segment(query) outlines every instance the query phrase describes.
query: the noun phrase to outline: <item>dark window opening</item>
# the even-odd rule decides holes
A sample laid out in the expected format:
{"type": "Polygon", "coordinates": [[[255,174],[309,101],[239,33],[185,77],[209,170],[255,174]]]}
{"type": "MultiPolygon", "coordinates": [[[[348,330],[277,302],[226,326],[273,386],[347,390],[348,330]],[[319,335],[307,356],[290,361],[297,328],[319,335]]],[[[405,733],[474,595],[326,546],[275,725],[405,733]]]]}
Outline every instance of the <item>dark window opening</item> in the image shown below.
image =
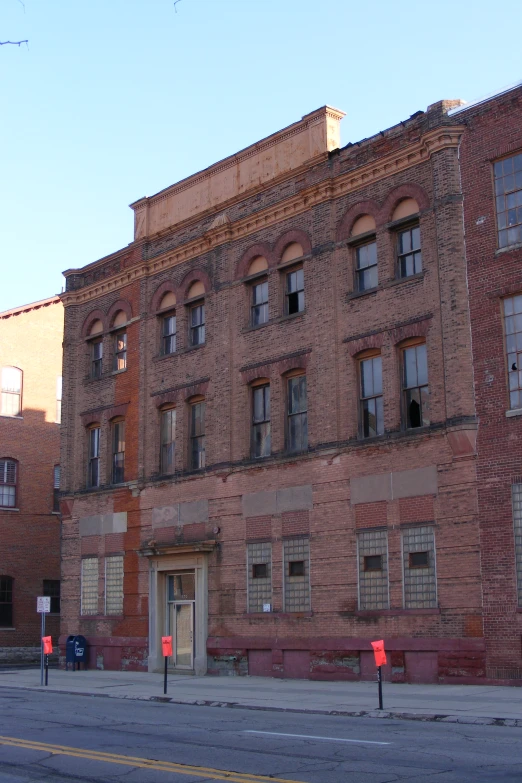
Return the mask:
{"type": "Polygon", "coordinates": [[[305,560],[300,561],[290,561],[288,565],[289,567],[289,576],[294,577],[305,576],[305,560]]]}
{"type": "Polygon", "coordinates": [[[304,291],[304,270],[301,268],[291,272],[286,275],[286,314],[294,314],[304,311],[305,304],[304,291]]]}
{"type": "Polygon", "coordinates": [[[170,315],[162,318],[162,340],[161,353],[164,355],[173,354],[176,350],[176,315],[170,315]]]}
{"type": "Polygon", "coordinates": [[[60,614],[60,580],[43,580],[43,595],[51,598],[50,607],[51,614],[60,614]]]}
{"type": "Polygon", "coordinates": [[[91,342],[91,378],[96,379],[101,378],[102,374],[103,348],[103,343],[101,339],[91,342]]]}
{"type": "Polygon", "coordinates": [[[13,578],[8,576],[0,576],[0,627],[13,627],[13,578]]]}
{"type": "Polygon", "coordinates": [[[99,463],[100,457],[100,427],[94,427],[89,430],[89,452],[88,475],[88,486],[92,488],[94,487],[98,487],[100,483],[99,463]]]}
{"type": "Polygon", "coordinates": [[[205,468],[205,402],[199,402],[191,405],[190,416],[190,467],[194,470],[205,468]]]}
{"type": "Polygon", "coordinates": [[[307,408],[307,388],[305,375],[289,378],[287,387],[288,403],[287,430],[287,449],[291,452],[305,451],[308,447],[307,408]]]}
{"type": "Polygon", "coordinates": [[[264,280],[252,286],[251,322],[252,327],[262,324],[267,323],[269,319],[268,306],[268,280],[264,280]]]}
{"type": "Polygon", "coordinates": [[[270,387],[268,384],[263,386],[258,386],[253,389],[252,409],[252,457],[259,458],[269,456],[271,452],[271,433],[270,410],[270,387]]]}
{"type": "Polygon", "coordinates": [[[421,344],[407,348],[403,352],[403,388],[406,424],[406,428],[416,428],[430,425],[428,373],[426,344],[421,344]]]}
{"type": "Polygon", "coordinates": [[[252,565],[252,575],[254,579],[259,578],[268,578],[268,563],[257,563],[252,565]]]}
{"type": "Polygon", "coordinates": [[[362,245],[356,248],[356,285],[357,291],[362,292],[377,287],[378,281],[377,252],[377,246],[375,241],[362,245]]]}
{"type": "Polygon", "coordinates": [[[113,450],[112,473],[112,484],[124,483],[124,470],[125,448],[125,421],[120,421],[113,424],[113,450]]]}
{"type": "Polygon", "coordinates": [[[376,555],[364,556],[364,571],[382,571],[382,554],[376,555]]]}
{"type": "Polygon", "coordinates": [[[161,474],[166,475],[174,473],[175,445],[175,433],[176,409],[169,409],[161,412],[161,443],[160,466],[161,474]]]}
{"type": "Polygon", "coordinates": [[[361,398],[360,397],[361,411],[361,423],[362,437],[367,438],[384,434],[384,426],[382,386],[382,361],[380,356],[370,358],[366,359],[360,361],[361,398]]]}
{"type": "Polygon", "coordinates": [[[416,568],[429,567],[429,551],[422,551],[420,552],[409,552],[409,568],[416,568]]]}
{"type": "Polygon", "coordinates": [[[398,233],[398,256],[399,276],[403,278],[417,274],[422,271],[422,262],[420,238],[420,227],[417,225],[408,228],[398,233]]]}
{"type": "Polygon", "coordinates": [[[203,302],[202,304],[195,305],[190,308],[190,342],[191,346],[201,345],[205,343],[205,306],[203,302]]]}

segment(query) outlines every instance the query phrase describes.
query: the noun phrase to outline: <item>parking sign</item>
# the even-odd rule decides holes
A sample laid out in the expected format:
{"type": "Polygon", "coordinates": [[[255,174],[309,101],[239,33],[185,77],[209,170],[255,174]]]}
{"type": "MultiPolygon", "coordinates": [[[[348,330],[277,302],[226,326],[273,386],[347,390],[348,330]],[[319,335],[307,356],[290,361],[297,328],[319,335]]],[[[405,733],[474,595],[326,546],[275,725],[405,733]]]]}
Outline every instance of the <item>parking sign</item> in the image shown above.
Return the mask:
{"type": "Polygon", "coordinates": [[[50,606],[51,598],[48,596],[37,596],[37,613],[50,613],[50,606]]]}

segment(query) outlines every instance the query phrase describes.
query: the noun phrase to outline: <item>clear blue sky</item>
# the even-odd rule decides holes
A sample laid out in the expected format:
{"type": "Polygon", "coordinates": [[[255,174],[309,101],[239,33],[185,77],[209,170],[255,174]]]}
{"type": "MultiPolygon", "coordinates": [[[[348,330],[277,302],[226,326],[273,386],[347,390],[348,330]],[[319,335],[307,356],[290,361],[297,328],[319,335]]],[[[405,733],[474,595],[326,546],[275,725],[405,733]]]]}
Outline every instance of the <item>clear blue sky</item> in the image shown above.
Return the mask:
{"type": "Polygon", "coordinates": [[[517,37],[522,21],[521,0],[450,0],[436,2],[379,0],[367,3],[339,0],[193,0],[143,0],[23,0],[0,0],[0,40],[29,38],[29,47],[0,46],[1,140],[2,160],[0,194],[0,311],[60,292],[63,269],[83,266],[132,241],[132,212],[127,205],[141,196],[150,195],[285,126],[326,102],[347,112],[342,124],[342,144],[372,135],[445,97],[473,100],[522,79],[522,64],[517,37]]]}

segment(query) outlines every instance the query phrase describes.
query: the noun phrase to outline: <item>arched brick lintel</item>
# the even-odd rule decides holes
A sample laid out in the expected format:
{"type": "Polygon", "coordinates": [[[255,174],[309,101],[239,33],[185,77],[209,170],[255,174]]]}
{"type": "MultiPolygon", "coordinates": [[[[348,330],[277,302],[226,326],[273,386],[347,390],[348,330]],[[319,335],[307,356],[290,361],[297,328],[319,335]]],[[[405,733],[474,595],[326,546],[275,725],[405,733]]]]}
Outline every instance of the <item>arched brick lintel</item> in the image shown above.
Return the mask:
{"type": "Polygon", "coordinates": [[[275,259],[270,244],[262,242],[253,245],[246,250],[239,262],[236,269],[235,279],[239,280],[248,275],[248,269],[250,264],[253,259],[259,256],[264,256],[268,262],[269,268],[275,266],[275,259]]]}
{"type": "Polygon", "coordinates": [[[155,399],[155,404],[158,409],[165,405],[169,404],[176,405],[178,401],[179,391],[171,391],[157,396],[155,399]]]}
{"type": "Polygon", "coordinates": [[[198,383],[196,383],[190,386],[186,387],[182,390],[183,396],[185,401],[189,401],[191,397],[200,396],[206,396],[208,388],[209,380],[198,383]]]}
{"type": "Polygon", "coordinates": [[[371,350],[380,350],[382,347],[385,334],[381,333],[370,335],[351,341],[348,345],[348,349],[351,356],[355,357],[364,351],[371,350]]]}
{"type": "Polygon", "coordinates": [[[402,326],[396,328],[390,331],[391,343],[395,345],[399,344],[405,340],[417,337],[422,338],[427,336],[432,318],[427,318],[420,321],[402,326]]]}
{"type": "Polygon", "coordinates": [[[114,320],[116,315],[119,311],[123,311],[125,313],[127,322],[132,319],[132,309],[130,304],[126,299],[120,299],[112,304],[107,314],[107,319],[109,328],[112,328],[114,320]]]}
{"type": "Polygon", "coordinates": [[[363,215],[371,215],[375,220],[378,226],[379,206],[375,200],[364,200],[355,204],[346,211],[340,222],[336,232],[336,241],[338,242],[349,238],[353,226],[356,220],[363,215]]]}
{"type": "Polygon", "coordinates": [[[378,224],[385,224],[391,221],[393,212],[398,203],[405,198],[412,198],[416,200],[419,206],[419,210],[423,211],[429,208],[430,204],[430,200],[424,189],[416,183],[404,183],[404,184],[392,189],[388,194],[380,209],[379,215],[378,224]]]}
{"type": "Polygon", "coordinates": [[[192,283],[200,281],[203,285],[205,290],[205,294],[208,294],[211,289],[211,285],[210,280],[206,272],[201,269],[194,269],[187,273],[187,274],[183,279],[179,287],[183,299],[187,299],[189,289],[192,283]]]}
{"type": "Polygon", "coordinates": [[[88,413],[81,415],[81,420],[83,427],[87,427],[93,424],[101,424],[101,415],[99,411],[98,412],[88,413]]]}
{"type": "Polygon", "coordinates": [[[117,417],[125,417],[128,407],[129,403],[124,403],[112,407],[108,409],[106,413],[107,418],[108,422],[117,417]]]}
{"type": "Polygon", "coordinates": [[[291,229],[291,230],[284,232],[278,239],[275,244],[273,253],[277,263],[280,263],[283,254],[287,246],[292,243],[298,243],[302,246],[304,255],[310,255],[312,247],[310,239],[307,233],[299,229],[291,229]]]}
{"type": "Polygon", "coordinates": [[[91,311],[84,321],[81,331],[81,337],[87,337],[91,328],[93,323],[97,320],[101,321],[103,325],[103,332],[107,331],[107,319],[105,314],[101,309],[98,309],[91,311]]]}
{"type": "Polygon", "coordinates": [[[151,303],[151,312],[153,313],[157,312],[160,307],[161,301],[164,295],[170,292],[175,294],[177,302],[180,297],[178,288],[173,281],[165,281],[157,288],[152,298],[151,303]]]}

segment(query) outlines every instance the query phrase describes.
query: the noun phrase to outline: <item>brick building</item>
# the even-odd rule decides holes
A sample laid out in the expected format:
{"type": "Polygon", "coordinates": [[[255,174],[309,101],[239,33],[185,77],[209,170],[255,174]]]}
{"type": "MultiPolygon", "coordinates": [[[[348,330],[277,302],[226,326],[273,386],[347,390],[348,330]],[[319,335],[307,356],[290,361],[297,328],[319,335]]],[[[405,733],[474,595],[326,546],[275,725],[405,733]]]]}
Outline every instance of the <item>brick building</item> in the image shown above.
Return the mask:
{"type": "Polygon", "coordinates": [[[0,418],[0,662],[38,660],[40,652],[40,616],[36,611],[36,598],[40,595],[51,596],[51,613],[47,619],[46,628],[57,644],[59,631],[60,591],[60,523],[58,499],[59,480],[63,314],[63,306],[57,296],[0,313],[0,375],[1,383],[0,418]]]}
{"type": "Polygon", "coordinates": [[[91,664],[106,668],[156,670],[162,665],[160,635],[174,634],[173,669],[198,672],[349,679],[374,677],[370,640],[384,637],[390,654],[388,675],[397,681],[431,681],[485,676],[476,484],[476,427],[458,150],[464,126],[447,114],[458,102],[444,101],[371,138],[339,148],[341,112],[325,106],[279,132],[152,197],[134,203],[135,235],[131,245],[86,267],[65,272],[64,415],[62,446],[62,636],[82,632],[90,642],[91,664]]]}
{"type": "Polygon", "coordinates": [[[522,211],[522,84],[478,103],[455,109],[452,119],[465,127],[460,152],[463,188],[470,308],[472,324],[476,403],[480,425],[477,444],[477,461],[484,627],[487,657],[487,676],[494,679],[522,681],[522,374],[522,211]]]}

